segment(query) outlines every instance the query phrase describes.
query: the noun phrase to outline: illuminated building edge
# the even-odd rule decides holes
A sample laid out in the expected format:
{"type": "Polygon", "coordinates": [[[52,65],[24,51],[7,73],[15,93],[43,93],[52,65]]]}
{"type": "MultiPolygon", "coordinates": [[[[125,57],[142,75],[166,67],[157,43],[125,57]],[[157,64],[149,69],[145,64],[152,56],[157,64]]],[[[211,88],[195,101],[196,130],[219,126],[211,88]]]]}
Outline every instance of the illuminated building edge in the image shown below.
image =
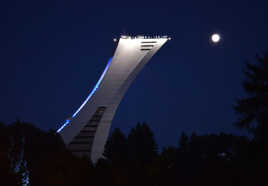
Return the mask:
{"type": "Polygon", "coordinates": [[[128,88],[140,71],[157,51],[161,48],[166,41],[170,39],[166,36],[152,37],[138,36],[134,37],[126,36],[121,36],[118,42],[118,45],[113,57],[108,62],[103,73],[95,86],[89,95],[83,103],[78,109],[57,131],[61,136],[64,142],[67,146],[75,155],[82,156],[89,156],[94,163],[101,157],[103,152],[110,128],[112,120],[119,104],[128,88]]]}

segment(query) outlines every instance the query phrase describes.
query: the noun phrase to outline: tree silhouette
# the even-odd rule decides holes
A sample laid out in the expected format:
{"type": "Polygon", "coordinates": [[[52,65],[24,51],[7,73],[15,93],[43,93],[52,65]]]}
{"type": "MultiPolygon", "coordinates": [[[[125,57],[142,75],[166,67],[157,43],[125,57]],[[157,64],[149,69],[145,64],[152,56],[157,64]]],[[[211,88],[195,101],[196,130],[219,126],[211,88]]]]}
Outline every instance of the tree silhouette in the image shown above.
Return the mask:
{"type": "Polygon", "coordinates": [[[235,110],[238,115],[238,119],[235,125],[241,128],[245,128],[254,134],[256,138],[260,140],[264,140],[268,135],[268,52],[266,52],[263,57],[257,55],[256,60],[257,58],[257,63],[253,64],[246,62],[246,68],[244,72],[246,78],[243,82],[243,88],[247,95],[248,96],[244,98],[238,99],[234,107],[235,110]]]}
{"type": "Polygon", "coordinates": [[[12,161],[10,155],[10,141],[9,136],[10,134],[7,127],[2,123],[0,123],[0,177],[1,177],[0,181],[1,185],[4,185],[17,186],[21,185],[21,181],[19,173],[15,173],[13,168],[12,165],[12,161]]]}
{"type": "Polygon", "coordinates": [[[186,152],[187,150],[188,138],[186,134],[184,133],[186,132],[182,132],[179,140],[179,151],[182,152],[186,152]]]}
{"type": "Polygon", "coordinates": [[[262,183],[263,185],[267,185],[267,175],[265,175],[266,170],[268,162],[267,160],[268,150],[268,51],[262,56],[256,56],[256,62],[252,63],[246,62],[245,67],[244,73],[246,77],[243,83],[243,88],[247,96],[243,98],[238,99],[234,107],[235,110],[238,116],[238,118],[235,124],[237,127],[246,129],[254,135],[254,139],[251,141],[247,147],[247,156],[241,155],[241,151],[246,152],[241,145],[239,149],[240,155],[238,158],[246,160],[246,163],[250,165],[249,172],[250,181],[255,185],[262,183]],[[254,172],[250,171],[254,169],[254,172]]]}
{"type": "Polygon", "coordinates": [[[128,136],[128,150],[129,160],[132,161],[138,161],[143,164],[146,164],[152,162],[152,161],[157,155],[157,145],[155,141],[154,136],[151,130],[147,124],[146,123],[140,124],[138,123],[135,128],[131,130],[128,136]]]}
{"type": "Polygon", "coordinates": [[[127,139],[124,134],[123,134],[119,128],[116,128],[111,135],[108,140],[106,144],[104,154],[103,154],[107,159],[112,161],[112,162],[116,163],[125,162],[123,161],[127,160],[127,139]]]}

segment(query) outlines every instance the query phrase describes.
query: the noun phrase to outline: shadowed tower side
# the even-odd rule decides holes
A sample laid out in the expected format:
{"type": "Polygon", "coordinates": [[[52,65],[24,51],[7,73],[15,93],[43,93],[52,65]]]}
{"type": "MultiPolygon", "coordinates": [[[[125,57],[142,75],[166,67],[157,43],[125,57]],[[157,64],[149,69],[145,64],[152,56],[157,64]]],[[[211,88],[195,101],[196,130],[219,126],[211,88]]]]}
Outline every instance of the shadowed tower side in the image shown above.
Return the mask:
{"type": "Polygon", "coordinates": [[[104,148],[109,132],[112,120],[119,104],[128,88],[140,71],[151,58],[169,38],[165,36],[152,38],[141,36],[135,37],[125,36],[121,36],[118,42],[118,44],[113,57],[108,62],[102,75],[94,88],[87,98],[79,108],[58,130],[68,148],[76,155],[81,156],[89,156],[94,163],[101,157],[104,150],[104,148]]]}

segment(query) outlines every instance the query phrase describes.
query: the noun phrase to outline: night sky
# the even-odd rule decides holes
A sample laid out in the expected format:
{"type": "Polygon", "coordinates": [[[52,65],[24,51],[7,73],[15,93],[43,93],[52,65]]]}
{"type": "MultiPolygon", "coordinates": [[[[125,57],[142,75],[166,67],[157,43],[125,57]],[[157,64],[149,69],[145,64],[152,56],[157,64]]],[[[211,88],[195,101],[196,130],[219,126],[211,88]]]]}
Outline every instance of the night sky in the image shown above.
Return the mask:
{"type": "Polygon", "coordinates": [[[1,64],[0,73],[0,83],[1,87],[0,100],[0,121],[9,123],[18,119],[32,123],[43,129],[57,129],[66,119],[72,115],[85,99],[94,86],[105,67],[108,60],[113,54],[115,46],[113,39],[121,34],[168,35],[172,37],[159,51],[142,71],[127,92],[118,109],[111,128],[119,127],[126,133],[139,122],[147,121],[155,134],[157,142],[161,145],[176,145],[181,132],[184,131],[189,134],[194,131],[200,134],[217,133],[221,131],[229,133],[243,134],[232,125],[236,118],[232,106],[237,98],[244,95],[241,85],[243,78],[243,63],[246,59],[254,60],[256,53],[261,53],[268,49],[268,1],[237,0],[227,1],[199,1],[140,1],[68,1],[64,0],[42,1],[16,1],[10,0],[0,4],[0,60],[1,64]],[[209,42],[209,36],[214,32],[219,32],[223,38],[222,42],[216,46],[212,46],[209,42]]]}

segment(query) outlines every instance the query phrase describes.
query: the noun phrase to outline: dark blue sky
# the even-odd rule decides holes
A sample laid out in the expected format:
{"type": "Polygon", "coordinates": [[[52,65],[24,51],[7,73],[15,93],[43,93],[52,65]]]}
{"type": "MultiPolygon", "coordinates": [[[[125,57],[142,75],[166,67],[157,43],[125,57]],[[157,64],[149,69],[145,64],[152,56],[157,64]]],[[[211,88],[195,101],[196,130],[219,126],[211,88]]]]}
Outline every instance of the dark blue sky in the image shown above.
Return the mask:
{"type": "Polygon", "coordinates": [[[176,145],[181,131],[185,131],[189,134],[193,131],[202,134],[222,131],[226,132],[241,133],[231,125],[235,120],[235,115],[232,108],[236,98],[243,95],[241,84],[243,77],[242,71],[243,63],[246,59],[253,60],[256,53],[260,53],[268,49],[268,1],[237,0],[233,1],[190,1],[125,1],[121,2],[113,1],[66,1],[14,1],[10,0],[0,4],[0,60],[1,64],[0,73],[0,83],[1,87],[0,104],[1,121],[9,123],[17,118],[33,123],[42,129],[57,128],[76,110],[85,99],[97,81],[114,50],[112,39],[123,33],[153,35],[170,35],[173,39],[163,47],[143,70],[128,91],[121,104],[113,121],[112,128],[118,127],[127,132],[139,122],[146,121],[152,128],[160,145],[176,145]],[[224,41],[219,46],[210,46],[209,41],[209,35],[215,31],[220,32],[224,41]]]}

